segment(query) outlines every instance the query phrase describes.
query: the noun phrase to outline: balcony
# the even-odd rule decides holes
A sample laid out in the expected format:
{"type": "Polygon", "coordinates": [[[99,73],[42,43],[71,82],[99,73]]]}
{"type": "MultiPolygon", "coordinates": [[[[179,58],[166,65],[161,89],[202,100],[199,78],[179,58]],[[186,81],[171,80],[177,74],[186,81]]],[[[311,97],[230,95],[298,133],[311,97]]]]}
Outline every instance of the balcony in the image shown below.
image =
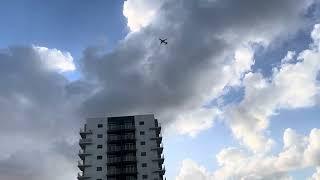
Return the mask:
{"type": "Polygon", "coordinates": [[[135,126],[132,124],[125,124],[121,125],[109,125],[108,128],[107,132],[110,133],[120,131],[133,131],[135,130],[135,126]]]}
{"type": "Polygon", "coordinates": [[[121,170],[119,169],[107,169],[107,176],[116,176],[121,174],[121,170]]]}
{"type": "Polygon", "coordinates": [[[160,134],[161,130],[161,126],[154,126],[156,127],[151,127],[150,130],[154,130],[158,133],[156,134],[160,134]]]}
{"type": "Polygon", "coordinates": [[[79,161],[78,162],[78,167],[81,171],[85,171],[83,170],[87,167],[90,167],[92,165],[85,164],[79,161]]]}
{"type": "Polygon", "coordinates": [[[134,134],[130,134],[128,135],[124,135],[122,136],[122,140],[127,141],[135,141],[136,139],[134,134]]]}
{"type": "Polygon", "coordinates": [[[92,139],[88,138],[90,139],[81,139],[79,140],[79,144],[82,149],[84,149],[85,146],[88,145],[92,144],[92,139]]]}
{"type": "Polygon", "coordinates": [[[136,162],[136,157],[134,156],[124,156],[122,160],[123,162],[128,163],[132,162],[136,162]]]}
{"type": "Polygon", "coordinates": [[[123,136],[117,135],[109,135],[107,141],[108,142],[113,142],[117,143],[117,141],[135,141],[136,139],[134,134],[127,134],[125,135],[121,135],[123,136]]]}
{"type": "Polygon", "coordinates": [[[82,173],[78,173],[77,179],[79,180],[83,180],[91,178],[90,177],[85,175],[82,173]]]}
{"type": "Polygon", "coordinates": [[[163,150],[163,148],[162,144],[158,147],[150,149],[156,151],[160,154],[162,154],[163,150]]]}
{"type": "Polygon", "coordinates": [[[157,136],[149,139],[154,140],[157,142],[157,144],[161,144],[162,140],[162,136],[157,136]]]}
{"type": "Polygon", "coordinates": [[[92,155],[90,154],[92,153],[88,153],[83,150],[79,150],[78,156],[79,156],[81,160],[84,160],[86,156],[92,155]]]}
{"type": "Polygon", "coordinates": [[[81,129],[80,130],[79,135],[80,133],[81,138],[85,138],[87,136],[85,135],[92,134],[92,131],[91,130],[81,129]]]}
{"type": "Polygon", "coordinates": [[[123,174],[129,174],[127,175],[137,174],[137,169],[134,167],[127,167],[129,168],[124,168],[122,171],[123,174]]]}
{"type": "Polygon", "coordinates": [[[163,164],[164,162],[164,155],[160,156],[162,157],[157,157],[157,158],[152,160],[152,161],[156,161],[160,164],[163,164]]]}
{"type": "Polygon", "coordinates": [[[117,153],[121,152],[121,146],[110,146],[109,148],[108,146],[107,154],[110,154],[117,153]]]}
{"type": "Polygon", "coordinates": [[[122,162],[121,159],[121,157],[111,157],[107,159],[107,163],[108,165],[120,163],[122,162]]]}
{"type": "Polygon", "coordinates": [[[165,173],[165,167],[162,168],[157,170],[152,173],[159,173],[162,177],[165,173]]]}
{"type": "Polygon", "coordinates": [[[107,141],[110,141],[108,142],[113,141],[120,141],[121,140],[121,136],[119,135],[111,135],[107,136],[107,141]]]}
{"type": "Polygon", "coordinates": [[[129,144],[124,144],[124,146],[122,146],[122,150],[125,151],[136,151],[136,146],[133,144],[131,144],[127,143],[129,144]]]}

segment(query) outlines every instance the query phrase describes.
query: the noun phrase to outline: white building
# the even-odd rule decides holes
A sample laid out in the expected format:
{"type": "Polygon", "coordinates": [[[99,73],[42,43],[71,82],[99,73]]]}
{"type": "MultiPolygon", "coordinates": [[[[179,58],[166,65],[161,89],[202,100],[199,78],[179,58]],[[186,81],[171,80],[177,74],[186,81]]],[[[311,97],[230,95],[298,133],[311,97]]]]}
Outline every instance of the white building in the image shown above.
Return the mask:
{"type": "Polygon", "coordinates": [[[78,179],[81,180],[87,179],[94,180],[140,180],[144,179],[151,180],[162,180],[165,170],[163,166],[164,158],[162,154],[163,150],[161,133],[161,128],[158,122],[154,117],[154,115],[138,115],[134,116],[110,117],[88,118],[84,127],[84,129],[80,129],[80,134],[81,138],[79,142],[81,149],[79,152],[80,159],[78,163],[78,167],[82,172],[78,174],[78,179]]]}

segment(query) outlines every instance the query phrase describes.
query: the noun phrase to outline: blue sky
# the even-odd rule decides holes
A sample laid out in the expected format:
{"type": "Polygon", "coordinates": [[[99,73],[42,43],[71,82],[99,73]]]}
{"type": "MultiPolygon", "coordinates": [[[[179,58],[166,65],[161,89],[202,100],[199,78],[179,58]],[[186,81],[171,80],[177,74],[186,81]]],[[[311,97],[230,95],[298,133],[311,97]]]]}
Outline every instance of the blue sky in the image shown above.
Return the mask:
{"type": "Polygon", "coordinates": [[[84,49],[91,45],[103,45],[107,48],[111,48],[121,39],[127,34],[128,30],[126,24],[126,20],[122,13],[123,2],[115,0],[107,1],[93,1],[91,2],[83,0],[77,1],[66,1],[62,0],[52,1],[46,1],[36,0],[24,1],[14,0],[12,1],[2,1],[0,9],[0,19],[3,25],[0,31],[2,36],[1,41],[1,47],[6,47],[9,45],[28,45],[33,44],[62,50],[71,52],[74,57],[79,59],[84,49]]]}
{"type": "MultiPolygon", "coordinates": [[[[12,129],[13,134],[0,134],[0,139],[8,137],[21,138],[23,142],[30,146],[37,142],[45,142],[38,150],[40,154],[52,156],[68,167],[58,180],[69,179],[76,176],[76,158],[72,154],[77,152],[77,130],[73,127],[80,127],[86,115],[154,112],[164,126],[164,146],[166,173],[167,179],[186,180],[196,179],[207,180],[240,178],[257,179],[304,179],[314,176],[314,180],[320,177],[320,145],[311,138],[320,136],[320,86],[319,79],[320,61],[319,50],[320,44],[319,5],[319,1],[299,1],[295,0],[266,2],[262,5],[250,0],[241,3],[232,1],[178,1],[160,0],[156,2],[132,0],[125,1],[113,0],[104,1],[100,0],[58,0],[54,1],[32,0],[26,1],[10,0],[1,2],[0,10],[1,34],[0,49],[22,47],[28,49],[23,51],[12,49],[12,64],[7,63],[6,57],[11,57],[4,51],[0,52],[3,68],[10,69],[2,74],[5,89],[0,86],[0,107],[7,120],[2,122],[3,128],[12,129]],[[163,48],[158,44],[158,36],[167,35],[169,45],[163,48]],[[20,54],[30,49],[40,56],[31,58],[25,54],[20,54]],[[287,61],[282,60],[289,51],[295,51],[295,55],[287,61]],[[55,129],[61,133],[53,139],[47,140],[55,129]],[[34,117],[37,108],[43,110],[43,117],[34,117]],[[20,129],[14,126],[23,123],[30,125],[20,129]],[[51,149],[57,144],[61,144],[61,149],[51,149]],[[75,70],[69,70],[75,64],[75,70]],[[18,59],[26,56],[26,60],[18,59]],[[101,53],[97,48],[104,49],[101,53]]],[[[23,167],[24,172],[32,172],[23,175],[33,180],[53,178],[51,172],[44,169],[43,174],[35,173],[30,165],[20,160],[16,152],[25,152],[24,148],[12,142],[2,153],[9,157],[0,157],[0,172],[6,172],[0,179],[17,180],[21,176],[3,167],[23,167]]],[[[41,167],[50,167],[50,159],[41,158],[41,167]]]]}

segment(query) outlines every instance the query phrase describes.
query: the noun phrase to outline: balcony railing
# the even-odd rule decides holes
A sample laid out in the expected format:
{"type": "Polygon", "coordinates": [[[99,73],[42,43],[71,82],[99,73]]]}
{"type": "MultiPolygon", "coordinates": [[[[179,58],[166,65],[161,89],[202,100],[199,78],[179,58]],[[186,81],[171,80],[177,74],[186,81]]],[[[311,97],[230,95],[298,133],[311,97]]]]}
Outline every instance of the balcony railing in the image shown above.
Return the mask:
{"type": "Polygon", "coordinates": [[[154,172],[154,173],[158,173],[163,176],[165,173],[165,166],[162,166],[164,167],[155,171],[154,172]]]}
{"type": "Polygon", "coordinates": [[[127,168],[125,167],[122,171],[122,173],[127,174],[133,174],[137,173],[137,169],[134,167],[127,168]]]}
{"type": "Polygon", "coordinates": [[[83,150],[79,150],[78,157],[79,155],[80,159],[84,160],[86,156],[88,156],[92,154],[87,152],[86,152],[83,150]]]}
{"type": "Polygon", "coordinates": [[[121,170],[119,169],[107,169],[107,176],[112,176],[121,174],[121,170]]]}
{"type": "Polygon", "coordinates": [[[79,161],[78,162],[78,167],[81,171],[85,171],[83,170],[87,167],[90,167],[92,165],[85,164],[79,161]]]}
{"type": "Polygon", "coordinates": [[[91,178],[90,177],[85,175],[82,173],[78,173],[77,178],[79,180],[83,180],[91,178]]]}
{"type": "Polygon", "coordinates": [[[108,148],[108,152],[116,152],[121,151],[121,146],[109,146],[108,148]]]}
{"type": "Polygon", "coordinates": [[[160,154],[162,154],[163,150],[163,146],[161,143],[159,147],[152,148],[151,150],[155,150],[156,151],[160,154]]]}
{"type": "Polygon", "coordinates": [[[80,129],[80,132],[79,133],[82,138],[85,138],[87,134],[92,134],[92,131],[90,130],[84,129],[80,129]]]}
{"type": "Polygon", "coordinates": [[[127,140],[135,140],[135,135],[124,135],[123,134],[122,139],[127,140]]]}
{"type": "Polygon", "coordinates": [[[161,131],[161,127],[159,122],[158,124],[155,124],[155,126],[150,128],[150,130],[155,130],[160,132],[161,131]]]}
{"type": "Polygon", "coordinates": [[[126,145],[122,146],[122,150],[128,151],[132,151],[136,150],[136,146],[132,144],[130,145],[126,145]]]}
{"type": "Polygon", "coordinates": [[[108,136],[108,141],[116,141],[121,140],[121,136],[108,136]]]}
{"type": "Polygon", "coordinates": [[[108,140],[106,141],[114,141],[129,140],[135,140],[135,135],[133,134],[129,134],[131,135],[121,135],[123,136],[117,135],[111,135],[113,136],[109,135],[108,137],[108,140]]]}
{"type": "Polygon", "coordinates": [[[160,135],[155,137],[149,138],[152,140],[156,140],[158,144],[161,144],[162,140],[162,136],[160,135]]]}
{"type": "Polygon", "coordinates": [[[129,162],[134,161],[136,161],[136,157],[134,156],[124,156],[123,159],[123,161],[129,162]]]}
{"type": "Polygon", "coordinates": [[[107,159],[107,164],[118,163],[122,162],[121,161],[121,157],[112,157],[107,159]]]}
{"type": "Polygon", "coordinates": [[[80,147],[83,149],[85,146],[86,145],[92,144],[92,139],[90,138],[88,139],[80,139],[79,142],[80,147]]]}
{"type": "Polygon", "coordinates": [[[161,156],[156,158],[151,161],[156,161],[160,164],[163,164],[164,162],[164,155],[161,156]]]}
{"type": "Polygon", "coordinates": [[[132,124],[126,124],[122,125],[109,125],[108,127],[108,131],[112,131],[125,130],[134,130],[135,128],[136,127],[132,124]]]}

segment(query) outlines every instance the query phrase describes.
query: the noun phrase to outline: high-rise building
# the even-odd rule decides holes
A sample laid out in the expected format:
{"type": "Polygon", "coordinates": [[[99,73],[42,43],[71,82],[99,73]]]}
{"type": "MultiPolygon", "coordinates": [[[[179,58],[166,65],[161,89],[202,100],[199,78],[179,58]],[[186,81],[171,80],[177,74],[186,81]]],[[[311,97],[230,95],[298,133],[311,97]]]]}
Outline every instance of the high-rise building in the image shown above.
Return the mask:
{"type": "Polygon", "coordinates": [[[134,116],[108,117],[88,118],[84,127],[84,129],[80,129],[80,134],[81,138],[79,142],[81,149],[79,152],[80,159],[78,163],[78,167],[82,172],[78,174],[78,179],[83,180],[87,179],[94,180],[163,180],[165,169],[163,165],[164,161],[161,130],[158,120],[154,118],[154,115],[138,115],[134,116]]]}

